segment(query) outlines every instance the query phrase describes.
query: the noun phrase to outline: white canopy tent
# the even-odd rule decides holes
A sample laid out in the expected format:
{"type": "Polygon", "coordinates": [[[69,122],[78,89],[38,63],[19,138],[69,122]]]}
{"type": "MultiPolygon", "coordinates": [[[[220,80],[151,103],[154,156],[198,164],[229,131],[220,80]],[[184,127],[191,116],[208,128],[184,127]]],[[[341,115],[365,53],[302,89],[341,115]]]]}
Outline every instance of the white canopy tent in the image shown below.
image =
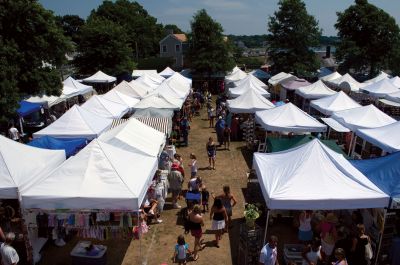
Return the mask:
{"type": "Polygon", "coordinates": [[[341,77],[342,77],[342,75],[336,71],[328,75],[324,76],[321,78],[320,79],[320,80],[329,82],[330,81],[337,79],[341,77]]]}
{"type": "Polygon", "coordinates": [[[360,105],[352,99],[345,93],[341,91],[337,93],[320,99],[310,101],[310,106],[322,113],[326,115],[332,115],[333,112],[360,107],[362,106],[360,105]]]}
{"type": "Polygon", "coordinates": [[[346,74],[336,79],[328,81],[328,82],[341,89],[349,90],[354,92],[358,92],[360,88],[364,87],[366,84],[359,83],[359,82],[355,80],[352,76],[347,73],[346,74]]]}
{"type": "Polygon", "coordinates": [[[226,83],[230,83],[233,82],[238,81],[245,78],[248,74],[241,70],[240,68],[236,67],[235,67],[232,72],[232,73],[226,76],[225,77],[225,81],[226,83]]]}
{"type": "Polygon", "coordinates": [[[186,88],[186,89],[180,85],[171,85],[169,82],[165,81],[159,86],[158,86],[154,92],[159,94],[164,95],[168,97],[174,98],[181,99],[185,100],[188,95],[189,95],[190,92],[191,91],[186,88]]]}
{"type": "Polygon", "coordinates": [[[133,98],[140,99],[146,95],[147,95],[150,88],[142,84],[137,82],[134,80],[130,82],[129,83],[124,80],[123,81],[113,88],[111,91],[116,91],[123,94],[133,98]]]}
{"type": "Polygon", "coordinates": [[[296,90],[295,89],[295,93],[306,99],[317,99],[333,95],[337,93],[329,88],[320,80],[308,86],[301,87],[296,90]]]}
{"type": "Polygon", "coordinates": [[[70,87],[76,89],[78,94],[81,95],[87,94],[93,92],[93,87],[81,83],[77,81],[70,76],[68,78],[63,81],[63,85],[67,87],[70,87]]]}
{"type": "Polygon", "coordinates": [[[267,82],[273,86],[275,86],[279,84],[284,81],[291,80],[298,78],[294,76],[294,75],[283,72],[281,72],[271,77],[267,82]]]}
{"type": "Polygon", "coordinates": [[[163,95],[156,93],[154,93],[143,98],[139,103],[135,105],[134,109],[145,109],[149,108],[166,109],[179,110],[182,106],[184,102],[182,99],[173,98],[163,95]]]}
{"type": "Polygon", "coordinates": [[[93,139],[97,137],[111,126],[112,120],[97,115],[92,112],[82,108],[76,105],[75,105],[65,113],[58,119],[45,128],[33,134],[33,137],[36,138],[47,135],[57,138],[85,138],[89,140],[93,139]]]}
{"type": "Polygon", "coordinates": [[[101,71],[98,71],[93,75],[87,78],[83,79],[84,82],[91,83],[111,83],[116,81],[116,78],[112,76],[108,75],[101,71]]]}
{"type": "Polygon", "coordinates": [[[396,120],[386,114],[378,109],[374,105],[370,104],[370,105],[339,111],[333,113],[332,118],[339,122],[341,124],[349,129],[354,132],[358,129],[370,128],[374,128],[383,126],[391,124],[395,122],[396,120]]]}
{"type": "Polygon", "coordinates": [[[162,77],[167,78],[173,75],[175,72],[174,70],[167,66],[164,70],[159,73],[159,75],[164,76],[162,77]]]}
{"type": "Polygon", "coordinates": [[[322,210],[372,208],[383,208],[387,206],[389,201],[389,196],[387,195],[377,187],[365,176],[348,162],[344,156],[330,149],[317,139],[298,147],[285,151],[274,153],[254,153],[253,165],[256,171],[264,198],[269,209],[312,210],[322,210]]]}
{"type": "Polygon", "coordinates": [[[314,118],[291,103],[289,103],[281,106],[266,110],[262,111],[257,111],[255,116],[256,120],[264,129],[269,131],[302,133],[309,132],[326,132],[327,126],[319,122],[314,118]]]}
{"type": "Polygon", "coordinates": [[[55,105],[60,102],[60,97],[54,96],[50,96],[44,95],[42,96],[32,96],[26,99],[26,101],[33,103],[38,103],[43,104],[48,106],[46,107],[51,107],[55,105]]]}
{"type": "Polygon", "coordinates": [[[140,99],[128,96],[114,89],[113,89],[108,92],[101,97],[119,104],[124,105],[128,108],[131,109],[140,101],[140,99]]]}
{"type": "Polygon", "coordinates": [[[248,84],[250,83],[263,88],[267,88],[268,86],[256,77],[253,75],[249,74],[244,78],[238,81],[233,82],[236,87],[242,86],[243,85],[248,84]]]}
{"type": "Polygon", "coordinates": [[[243,83],[239,86],[232,88],[229,89],[229,95],[232,97],[237,97],[244,94],[245,93],[250,90],[254,90],[255,91],[259,94],[267,98],[271,97],[270,96],[270,93],[264,88],[255,83],[252,82],[251,79],[247,79],[247,81],[243,83]]]}
{"type": "Polygon", "coordinates": [[[156,89],[165,79],[157,74],[150,74],[146,73],[144,74],[135,80],[135,82],[137,82],[149,87],[152,90],[156,89]]]}
{"type": "Polygon", "coordinates": [[[371,84],[382,80],[385,79],[389,79],[390,77],[391,76],[386,73],[382,71],[380,71],[380,73],[375,77],[371,79],[364,81],[363,83],[367,84],[371,84]]]}
{"type": "Polygon", "coordinates": [[[42,175],[50,172],[64,162],[66,157],[64,150],[50,150],[32,147],[9,139],[3,136],[0,136],[0,198],[5,199],[19,199],[18,192],[21,188],[37,181],[42,175]]]}
{"type": "Polygon", "coordinates": [[[254,113],[257,111],[269,109],[275,107],[273,103],[272,103],[261,95],[256,91],[251,89],[235,99],[231,100],[227,100],[227,104],[229,109],[232,113],[254,113]]]}
{"type": "Polygon", "coordinates": [[[270,74],[260,69],[256,69],[256,70],[251,71],[249,74],[254,76],[258,78],[259,79],[266,79],[270,78],[270,74]]]}
{"type": "Polygon", "coordinates": [[[145,74],[156,75],[157,75],[157,70],[133,70],[132,75],[133,78],[137,78],[145,74]]]}
{"type": "Polygon", "coordinates": [[[129,108],[127,105],[114,102],[109,100],[104,97],[96,95],[94,95],[80,107],[84,109],[85,109],[99,116],[111,119],[117,119],[122,117],[127,113],[129,112],[129,108]]]}
{"type": "Polygon", "coordinates": [[[400,151],[400,138],[398,134],[400,131],[400,122],[398,121],[391,124],[381,127],[374,128],[370,129],[359,129],[354,133],[358,136],[365,140],[382,149],[382,150],[390,153],[400,151]]]}
{"type": "Polygon", "coordinates": [[[400,89],[395,86],[386,78],[377,81],[369,84],[361,89],[361,91],[370,95],[373,97],[377,98],[381,98],[385,96],[387,94],[398,92],[400,91],[400,89]]]}
{"type": "Polygon", "coordinates": [[[25,208],[54,209],[69,209],[73,210],[92,209],[112,209],[138,211],[157,168],[157,158],[136,153],[129,152],[100,141],[94,140],[76,155],[70,158],[60,166],[49,174],[39,183],[21,191],[23,204],[25,208]]]}
{"type": "Polygon", "coordinates": [[[391,84],[400,89],[400,78],[399,76],[395,76],[397,77],[394,77],[388,80],[391,82],[391,84]]]}
{"type": "Polygon", "coordinates": [[[192,80],[189,78],[188,78],[177,72],[175,73],[167,79],[164,81],[167,82],[172,86],[176,86],[181,89],[186,90],[184,91],[188,90],[190,91],[192,84],[192,80]]]}
{"type": "Polygon", "coordinates": [[[397,92],[385,95],[385,99],[395,102],[400,103],[400,91],[397,92]]]}
{"type": "Polygon", "coordinates": [[[133,117],[126,122],[120,125],[101,135],[98,139],[114,146],[132,152],[136,153],[140,153],[151,156],[157,157],[163,148],[165,144],[166,139],[165,134],[148,126],[133,117]]]}

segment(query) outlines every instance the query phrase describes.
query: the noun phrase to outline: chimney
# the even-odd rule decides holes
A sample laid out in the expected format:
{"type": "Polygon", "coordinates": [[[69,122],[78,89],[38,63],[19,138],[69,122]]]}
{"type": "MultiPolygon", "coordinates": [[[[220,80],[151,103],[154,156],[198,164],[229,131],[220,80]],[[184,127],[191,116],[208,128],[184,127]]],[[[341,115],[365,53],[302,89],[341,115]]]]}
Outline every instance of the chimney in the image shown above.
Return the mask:
{"type": "Polygon", "coordinates": [[[166,33],[167,35],[174,34],[173,29],[166,29],[166,33]]]}
{"type": "Polygon", "coordinates": [[[326,58],[330,58],[331,56],[331,46],[327,45],[329,46],[326,46],[326,58]]]}

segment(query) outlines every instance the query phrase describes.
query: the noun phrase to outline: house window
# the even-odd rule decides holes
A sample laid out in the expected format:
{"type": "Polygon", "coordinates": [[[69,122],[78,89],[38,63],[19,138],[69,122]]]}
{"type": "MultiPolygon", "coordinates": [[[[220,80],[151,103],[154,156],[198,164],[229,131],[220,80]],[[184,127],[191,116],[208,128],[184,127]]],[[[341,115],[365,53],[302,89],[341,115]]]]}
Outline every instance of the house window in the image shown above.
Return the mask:
{"type": "Polygon", "coordinates": [[[179,44],[175,46],[176,52],[180,52],[180,45],[179,44]]]}
{"type": "Polygon", "coordinates": [[[162,45],[162,52],[165,53],[167,52],[167,46],[166,45],[162,45]]]}

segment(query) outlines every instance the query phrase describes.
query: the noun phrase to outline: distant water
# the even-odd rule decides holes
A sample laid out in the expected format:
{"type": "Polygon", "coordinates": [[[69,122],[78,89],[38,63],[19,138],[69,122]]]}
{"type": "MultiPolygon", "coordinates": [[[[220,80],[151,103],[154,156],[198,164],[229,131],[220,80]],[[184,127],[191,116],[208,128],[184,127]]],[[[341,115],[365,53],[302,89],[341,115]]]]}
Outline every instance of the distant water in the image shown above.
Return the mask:
{"type": "MultiPolygon", "coordinates": [[[[326,47],[328,46],[321,46],[317,47],[311,47],[311,51],[312,50],[315,52],[326,52],[326,47]]],[[[331,48],[331,53],[335,53],[336,51],[336,47],[334,46],[330,46],[331,48]]]]}

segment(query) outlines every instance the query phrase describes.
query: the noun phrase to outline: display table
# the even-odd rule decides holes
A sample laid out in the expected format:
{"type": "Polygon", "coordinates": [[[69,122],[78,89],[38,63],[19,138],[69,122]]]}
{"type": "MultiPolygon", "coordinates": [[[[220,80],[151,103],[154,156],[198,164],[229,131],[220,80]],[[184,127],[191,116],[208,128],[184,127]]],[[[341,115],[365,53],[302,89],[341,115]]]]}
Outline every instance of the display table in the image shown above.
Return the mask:
{"type": "Polygon", "coordinates": [[[85,248],[89,246],[92,243],[89,241],[79,241],[72,251],[71,251],[70,255],[72,259],[72,264],[75,265],[106,265],[107,261],[106,252],[107,251],[107,247],[102,245],[93,245],[96,247],[100,250],[98,254],[96,255],[87,255],[87,251],[85,248]]]}
{"type": "Polygon", "coordinates": [[[303,259],[301,255],[304,249],[304,246],[300,244],[284,244],[284,260],[287,265],[288,261],[292,261],[296,263],[297,265],[301,265],[303,259]]]}

